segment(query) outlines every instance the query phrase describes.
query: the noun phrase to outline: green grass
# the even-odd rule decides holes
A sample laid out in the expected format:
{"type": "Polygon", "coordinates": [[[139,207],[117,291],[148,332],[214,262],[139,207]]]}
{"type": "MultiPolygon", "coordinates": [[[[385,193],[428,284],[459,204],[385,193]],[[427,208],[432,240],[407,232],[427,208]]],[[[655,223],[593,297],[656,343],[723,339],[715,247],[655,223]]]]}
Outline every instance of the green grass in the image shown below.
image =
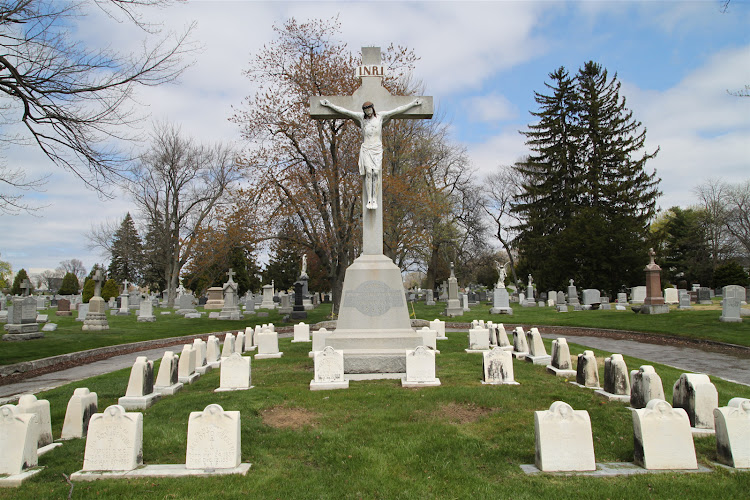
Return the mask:
{"type": "MultiPolygon", "coordinates": [[[[1,342],[0,347],[0,365],[5,365],[63,354],[127,343],[205,333],[235,331],[258,324],[273,323],[278,327],[293,324],[281,322],[282,316],[275,310],[262,310],[269,313],[268,317],[258,317],[257,313],[246,317],[244,321],[215,320],[207,318],[207,314],[201,319],[187,319],[175,314],[163,315],[159,313],[168,309],[156,308],[154,314],[157,319],[151,323],[144,322],[140,323],[136,321],[137,311],[128,316],[107,316],[110,329],[106,331],[94,332],[82,332],[82,322],[75,321],[76,312],[71,317],[54,316],[54,308],[40,312],[49,316],[49,321],[59,324],[55,332],[44,332],[44,338],[26,342],[1,342]]],[[[308,311],[307,323],[316,323],[325,320],[330,314],[330,304],[324,304],[312,311],[308,311]]]]}
{"type": "MultiPolygon", "coordinates": [[[[722,498],[744,498],[750,486],[750,472],[736,472],[717,467],[709,474],[658,473],[632,477],[596,478],[543,475],[529,478],[518,466],[534,462],[533,411],[546,409],[556,400],[564,400],[575,409],[585,409],[590,413],[597,462],[633,461],[632,419],[624,403],[608,403],[592,392],[545,373],[543,367],[515,361],[516,386],[486,386],[481,384],[481,355],[465,353],[467,333],[448,333],[449,340],[440,341],[436,367],[442,387],[404,390],[396,380],[352,382],[348,390],[309,392],[313,362],[306,356],[310,344],[292,344],[288,338],[279,340],[284,358],[252,361],[254,390],[240,392],[212,393],[219,384],[219,370],[212,371],[176,395],[165,398],[144,412],[144,460],[146,464],[184,463],[188,414],[214,402],[241,413],[242,461],[253,465],[247,476],[172,479],[110,480],[75,484],[72,498],[200,498],[204,497],[297,498],[679,498],[714,497],[719,491],[722,498]],[[307,424],[297,428],[272,426],[264,421],[264,411],[280,407],[291,413],[281,424],[292,421],[291,415],[306,417],[307,424]]],[[[19,489],[0,491],[0,498],[67,498],[69,486],[63,477],[82,468],[85,440],[72,440],[39,459],[44,471],[19,489]]],[[[59,388],[39,395],[51,401],[53,434],[59,436],[67,402],[75,388],[84,386],[98,393],[100,411],[126,392],[128,369],[59,388]]],[[[715,379],[721,406],[732,397],[750,397],[750,388],[715,379]]],[[[714,437],[695,439],[699,462],[710,467],[716,457],[714,437]]],[[[671,402],[671,388],[681,371],[655,364],[662,379],[667,399],[671,402]]],[[[630,370],[646,363],[625,356],[630,370]]],[[[571,343],[572,358],[584,348],[571,343]]],[[[595,351],[600,358],[610,353],[595,351]]]]}

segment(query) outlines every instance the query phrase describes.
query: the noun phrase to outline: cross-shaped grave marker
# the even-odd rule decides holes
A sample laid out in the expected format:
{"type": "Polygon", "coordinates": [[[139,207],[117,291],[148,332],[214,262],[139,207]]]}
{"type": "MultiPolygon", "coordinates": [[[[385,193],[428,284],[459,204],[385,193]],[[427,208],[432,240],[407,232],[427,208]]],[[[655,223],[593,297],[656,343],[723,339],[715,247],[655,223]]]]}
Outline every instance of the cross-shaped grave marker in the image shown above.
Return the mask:
{"type": "MultiPolygon", "coordinates": [[[[430,119],[433,115],[433,97],[397,96],[391,95],[382,84],[385,70],[381,63],[380,47],[362,47],[362,65],[357,68],[356,73],[362,80],[361,86],[350,96],[315,96],[310,98],[310,116],[315,119],[354,119],[359,127],[360,118],[353,115],[363,115],[363,103],[372,103],[376,114],[380,113],[384,115],[395,112],[382,121],[384,125],[388,119],[430,119]],[[415,105],[415,100],[420,103],[415,105]]],[[[369,175],[363,185],[363,255],[383,255],[383,236],[382,175],[378,172],[377,179],[373,180],[372,191],[368,192],[369,175]]],[[[371,140],[372,132],[365,126],[363,133],[365,144],[371,140]]],[[[362,162],[363,148],[360,152],[360,168],[362,171],[362,162]]],[[[360,171],[364,178],[366,172],[360,171]]]]}

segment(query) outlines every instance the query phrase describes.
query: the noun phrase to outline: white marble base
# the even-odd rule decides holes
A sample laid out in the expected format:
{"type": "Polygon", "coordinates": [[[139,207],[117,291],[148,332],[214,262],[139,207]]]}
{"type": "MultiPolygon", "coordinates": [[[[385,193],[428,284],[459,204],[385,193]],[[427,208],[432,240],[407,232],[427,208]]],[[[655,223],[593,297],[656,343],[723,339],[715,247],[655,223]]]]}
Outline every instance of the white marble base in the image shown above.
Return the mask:
{"type": "Polygon", "coordinates": [[[447,340],[448,338],[447,336],[443,336],[443,337],[438,336],[437,338],[436,336],[436,340],[447,340]]]}
{"type": "Polygon", "coordinates": [[[595,393],[605,398],[609,401],[614,401],[626,403],[630,404],[630,395],[618,395],[607,392],[603,389],[596,389],[595,393]]]}
{"type": "Polygon", "coordinates": [[[295,339],[291,340],[291,343],[312,343],[312,340],[293,340],[295,339]]]}
{"type": "Polygon", "coordinates": [[[118,399],[118,405],[122,406],[126,410],[142,410],[148,408],[161,398],[161,394],[153,393],[146,396],[138,397],[128,397],[124,396],[118,399]]]}
{"type": "Polygon", "coordinates": [[[574,379],[577,374],[576,370],[568,369],[560,369],[555,367],[551,365],[547,365],[546,368],[548,373],[554,374],[555,376],[565,378],[570,378],[574,379]]]}
{"type": "Polygon", "coordinates": [[[248,390],[253,388],[256,386],[248,386],[250,387],[234,388],[221,388],[221,387],[214,390],[213,392],[224,392],[241,391],[248,390]]]}
{"type": "Polygon", "coordinates": [[[341,382],[316,382],[312,380],[309,387],[311,391],[324,390],[347,389],[349,388],[349,380],[345,380],[341,382]]]}
{"type": "Polygon", "coordinates": [[[216,362],[211,362],[206,365],[208,367],[211,369],[219,369],[221,365],[221,361],[214,361],[216,362]]]}
{"type": "Polygon", "coordinates": [[[551,355],[542,355],[536,356],[526,355],[525,361],[530,362],[535,365],[546,365],[551,362],[551,355]]]}
{"type": "Polygon", "coordinates": [[[488,349],[465,349],[465,352],[470,353],[482,353],[487,352],[490,350],[488,349]]]}
{"type": "Polygon", "coordinates": [[[256,354],[253,358],[257,360],[260,359],[273,359],[280,358],[283,356],[283,352],[278,352],[280,353],[266,354],[256,354]]]}
{"type": "Polygon", "coordinates": [[[0,477],[0,488],[7,487],[19,487],[25,481],[42,471],[45,467],[36,467],[22,471],[20,474],[17,474],[0,477]]]}
{"type": "Polygon", "coordinates": [[[189,385],[199,379],[201,375],[200,374],[196,372],[186,377],[184,376],[178,377],[178,382],[189,385]]]}
{"type": "Polygon", "coordinates": [[[37,449],[37,456],[39,457],[58,447],[63,445],[63,443],[59,442],[55,442],[37,449]]]}
{"type": "Polygon", "coordinates": [[[205,366],[196,367],[194,372],[200,375],[204,375],[208,372],[212,370],[213,367],[210,365],[203,365],[205,366]]]}
{"type": "Polygon", "coordinates": [[[512,355],[514,359],[524,360],[528,355],[527,351],[523,353],[519,352],[512,351],[512,355]]]}
{"type": "Polygon", "coordinates": [[[697,437],[706,437],[715,436],[715,429],[700,428],[696,428],[692,427],[691,432],[694,438],[697,437]]]}
{"type": "Polygon", "coordinates": [[[257,350],[257,346],[251,346],[249,347],[245,347],[245,351],[243,352],[253,352],[257,350]]]}
{"type": "Polygon", "coordinates": [[[184,464],[171,464],[145,465],[129,471],[79,471],[70,475],[70,481],[92,481],[102,479],[127,478],[152,477],[202,477],[226,475],[231,475],[235,474],[246,475],[251,467],[250,463],[244,463],[235,468],[227,469],[187,469],[184,464]]]}
{"type": "Polygon", "coordinates": [[[598,390],[602,389],[602,388],[598,386],[596,387],[589,387],[584,385],[578,384],[578,383],[574,381],[570,381],[569,383],[582,388],[594,390],[598,390]]]}
{"type": "Polygon", "coordinates": [[[165,396],[169,395],[173,395],[180,391],[183,388],[184,384],[179,382],[170,386],[161,386],[163,387],[155,386],[154,388],[154,392],[161,395],[165,396]]]}
{"type": "Polygon", "coordinates": [[[433,387],[440,386],[441,384],[439,378],[435,378],[434,380],[426,381],[418,382],[420,381],[413,381],[407,382],[406,379],[402,379],[402,387],[407,388],[433,387]]]}
{"type": "Polygon", "coordinates": [[[520,383],[514,381],[502,382],[493,382],[481,381],[481,384],[486,385],[520,385],[520,383]]]}
{"type": "Polygon", "coordinates": [[[653,469],[645,469],[631,462],[625,462],[621,463],[596,463],[596,471],[575,471],[553,472],[543,472],[537,468],[535,464],[524,464],[520,466],[523,472],[528,475],[542,474],[546,474],[566,476],[572,475],[581,476],[599,476],[603,477],[612,476],[648,474],[671,473],[675,474],[690,473],[708,473],[713,471],[709,468],[699,464],[698,469],[671,469],[667,470],[653,469]]]}
{"type": "Polygon", "coordinates": [[[347,379],[351,381],[376,380],[391,379],[403,379],[405,373],[353,373],[349,374],[346,374],[347,379]]]}

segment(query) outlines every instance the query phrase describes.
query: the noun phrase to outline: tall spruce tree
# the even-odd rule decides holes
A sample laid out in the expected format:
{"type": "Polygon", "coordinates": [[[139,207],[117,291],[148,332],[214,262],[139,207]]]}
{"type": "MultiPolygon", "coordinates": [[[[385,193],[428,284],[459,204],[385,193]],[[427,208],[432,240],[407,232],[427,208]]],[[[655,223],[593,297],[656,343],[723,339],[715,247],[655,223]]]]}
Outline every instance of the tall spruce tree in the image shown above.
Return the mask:
{"type": "Polygon", "coordinates": [[[530,113],[539,119],[538,123],[530,125],[528,131],[522,132],[527,138],[531,153],[525,161],[517,163],[515,168],[522,177],[522,191],[513,210],[517,212],[522,222],[517,242],[521,250],[522,268],[536,276],[538,284],[559,287],[570,277],[570,265],[559,265],[570,256],[567,250],[571,236],[568,230],[569,221],[577,216],[582,195],[580,191],[582,172],[579,156],[578,99],[574,78],[570,77],[566,69],[562,67],[549,74],[551,82],[545,84],[550,91],[550,95],[535,92],[535,101],[540,105],[540,111],[530,113]]]}
{"type": "Polygon", "coordinates": [[[114,235],[111,247],[111,259],[108,271],[108,276],[119,283],[126,280],[132,283],[140,283],[143,273],[143,267],[144,259],[143,246],[131,215],[127,213],[122,223],[114,235]]]}
{"type": "Polygon", "coordinates": [[[541,111],[531,113],[540,120],[523,133],[532,152],[528,159],[515,166],[525,182],[516,209],[522,221],[518,243],[522,262],[542,288],[562,288],[571,277],[585,286],[611,291],[640,282],[642,269],[646,261],[648,226],[655,213],[659,179],[645,170],[646,162],[657,154],[644,151],[646,131],[626,107],[616,75],[612,79],[598,63],[587,62],[572,79],[562,67],[549,75],[551,95],[535,94],[541,111]]]}

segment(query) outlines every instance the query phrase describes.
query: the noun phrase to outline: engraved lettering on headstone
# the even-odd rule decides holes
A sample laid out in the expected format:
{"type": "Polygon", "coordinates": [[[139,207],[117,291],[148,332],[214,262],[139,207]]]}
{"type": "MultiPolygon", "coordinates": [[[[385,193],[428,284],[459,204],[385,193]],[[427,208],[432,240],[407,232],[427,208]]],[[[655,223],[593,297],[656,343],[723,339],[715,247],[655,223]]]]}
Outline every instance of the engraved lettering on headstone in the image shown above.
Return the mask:
{"type": "Polygon", "coordinates": [[[379,281],[371,280],[361,284],[354,290],[348,291],[342,302],[343,307],[352,307],[357,309],[361,313],[367,316],[380,316],[384,314],[394,307],[404,307],[404,295],[401,291],[391,289],[384,283],[379,281]]]}

